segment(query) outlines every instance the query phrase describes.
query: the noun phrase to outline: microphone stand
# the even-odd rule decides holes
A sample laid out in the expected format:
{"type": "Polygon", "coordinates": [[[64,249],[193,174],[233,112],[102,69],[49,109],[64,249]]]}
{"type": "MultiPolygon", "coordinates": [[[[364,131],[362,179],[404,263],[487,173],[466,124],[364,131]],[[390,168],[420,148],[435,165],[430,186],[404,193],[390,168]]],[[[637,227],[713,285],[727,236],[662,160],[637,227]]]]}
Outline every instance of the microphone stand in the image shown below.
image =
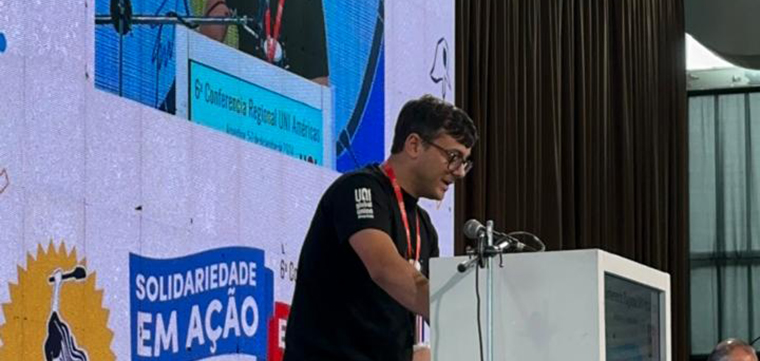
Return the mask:
{"type": "Polygon", "coordinates": [[[481,233],[478,237],[476,251],[469,254],[473,257],[466,261],[459,264],[457,268],[460,273],[464,273],[477,263],[479,268],[486,268],[486,317],[487,321],[486,342],[487,346],[486,361],[493,361],[494,352],[493,333],[493,296],[493,257],[504,252],[504,250],[494,246],[494,233],[493,226],[494,222],[491,220],[486,221],[486,232],[481,233]]]}
{"type": "MultiPolygon", "coordinates": [[[[486,340],[487,344],[486,361],[494,361],[494,344],[493,340],[494,328],[493,300],[494,296],[493,287],[494,270],[493,261],[493,257],[507,253],[512,247],[518,251],[529,250],[535,252],[543,252],[546,246],[534,235],[530,233],[522,231],[518,231],[505,234],[494,231],[494,221],[488,220],[485,227],[475,222],[476,231],[471,229],[472,232],[466,230],[465,234],[472,238],[471,234],[477,232],[477,242],[475,251],[469,249],[467,253],[471,258],[458,264],[457,269],[460,273],[464,273],[470,268],[477,264],[479,268],[486,268],[486,307],[487,331],[486,340]],[[534,242],[540,246],[536,248],[527,245],[521,242],[511,235],[532,235],[534,242]],[[494,236],[495,232],[502,240],[500,245],[494,245],[494,236]]],[[[480,320],[478,320],[478,327],[480,327],[480,320]]],[[[478,282],[476,282],[476,291],[478,286],[478,282]]],[[[481,356],[482,354],[482,343],[481,345],[481,356]]],[[[479,301],[477,306],[480,307],[479,301]]],[[[476,273],[476,281],[478,280],[476,273]]]]}
{"type": "Polygon", "coordinates": [[[229,17],[205,16],[181,16],[177,14],[173,15],[132,15],[131,0],[110,0],[117,2],[111,8],[111,13],[108,15],[95,15],[95,25],[105,25],[114,24],[119,35],[119,64],[118,68],[119,84],[119,95],[123,96],[123,40],[129,31],[132,24],[145,25],[175,25],[179,24],[191,27],[202,25],[240,25],[249,33],[259,40],[260,36],[248,25],[254,23],[254,19],[247,16],[238,16],[234,15],[229,17]]]}
{"type": "MultiPolygon", "coordinates": [[[[493,255],[488,255],[486,261],[487,275],[486,279],[487,287],[486,295],[487,309],[487,337],[486,335],[487,343],[487,361],[494,361],[493,338],[493,321],[494,317],[493,312],[493,299],[494,295],[493,290],[493,267],[492,263],[493,259],[493,255]]],[[[494,222],[491,220],[487,220],[486,225],[487,230],[486,235],[487,245],[489,249],[494,247],[493,236],[493,226],[494,222]]]]}

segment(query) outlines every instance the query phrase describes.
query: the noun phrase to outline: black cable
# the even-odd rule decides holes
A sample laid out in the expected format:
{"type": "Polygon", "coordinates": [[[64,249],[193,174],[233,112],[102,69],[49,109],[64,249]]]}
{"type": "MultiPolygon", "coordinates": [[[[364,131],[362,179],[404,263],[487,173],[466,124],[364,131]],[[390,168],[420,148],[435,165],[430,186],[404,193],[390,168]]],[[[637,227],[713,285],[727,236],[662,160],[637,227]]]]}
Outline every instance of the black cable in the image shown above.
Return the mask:
{"type": "Polygon", "coordinates": [[[475,289],[477,305],[476,307],[477,313],[477,326],[479,343],[480,351],[480,360],[484,361],[483,348],[482,332],[481,317],[481,305],[479,289],[479,265],[475,265],[475,289]]]}
{"type": "Polygon", "coordinates": [[[756,338],[749,343],[751,347],[753,344],[754,346],[754,343],[758,341],[759,339],[760,341],[760,336],[756,338]]]}
{"type": "Polygon", "coordinates": [[[514,231],[502,235],[512,238],[513,240],[520,241],[516,236],[525,236],[529,237],[534,244],[533,246],[526,245],[526,250],[533,252],[545,252],[546,248],[545,244],[541,241],[539,237],[529,232],[523,231],[514,231]],[[536,244],[539,247],[534,247],[536,244]]]}
{"type": "Polygon", "coordinates": [[[173,11],[170,11],[165,14],[168,17],[175,17],[180,23],[188,28],[193,29],[198,28],[200,24],[194,24],[189,22],[184,19],[184,17],[173,11]]]}
{"type": "MultiPolygon", "coordinates": [[[[184,17],[177,12],[171,11],[170,11],[166,13],[166,16],[172,16],[177,18],[180,23],[191,29],[199,28],[199,24],[193,24],[185,20],[184,17]]],[[[185,9],[186,16],[192,16],[191,11],[189,7],[188,0],[183,0],[183,4],[185,9]]],[[[214,5],[214,6],[218,5],[218,3],[214,5]]]]}

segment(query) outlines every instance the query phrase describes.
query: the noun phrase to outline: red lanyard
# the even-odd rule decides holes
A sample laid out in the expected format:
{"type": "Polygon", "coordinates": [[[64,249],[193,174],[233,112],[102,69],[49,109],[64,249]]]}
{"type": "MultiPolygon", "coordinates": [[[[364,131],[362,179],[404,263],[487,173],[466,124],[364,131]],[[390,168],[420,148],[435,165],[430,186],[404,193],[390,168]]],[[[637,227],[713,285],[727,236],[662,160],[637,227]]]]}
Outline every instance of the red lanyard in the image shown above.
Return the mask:
{"type": "Polygon", "coordinates": [[[398,184],[395,173],[391,165],[387,163],[384,163],[382,168],[390,180],[395,193],[400,210],[403,223],[405,228],[407,239],[407,258],[410,260],[414,259],[415,263],[419,262],[421,243],[419,213],[416,214],[417,235],[416,240],[416,252],[412,253],[411,234],[406,210],[400,186],[398,184]]]}
{"type": "Polygon", "coordinates": [[[275,45],[280,34],[281,23],[284,4],[284,0],[279,0],[278,5],[277,15],[273,31],[271,28],[271,9],[267,9],[265,15],[265,28],[267,40],[267,57],[270,62],[273,62],[275,55],[276,45],[275,45]],[[269,41],[271,37],[272,41],[269,41]]]}

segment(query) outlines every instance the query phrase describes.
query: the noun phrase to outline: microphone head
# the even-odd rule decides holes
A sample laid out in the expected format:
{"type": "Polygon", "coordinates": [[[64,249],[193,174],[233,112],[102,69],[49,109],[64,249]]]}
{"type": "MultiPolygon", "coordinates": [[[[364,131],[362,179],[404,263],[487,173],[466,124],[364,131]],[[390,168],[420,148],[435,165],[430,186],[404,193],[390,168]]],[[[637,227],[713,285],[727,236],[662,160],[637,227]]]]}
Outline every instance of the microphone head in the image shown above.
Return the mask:
{"type": "Polygon", "coordinates": [[[478,220],[474,219],[470,219],[464,224],[463,228],[463,232],[466,237],[470,239],[478,239],[481,233],[485,232],[485,228],[478,220]]]}

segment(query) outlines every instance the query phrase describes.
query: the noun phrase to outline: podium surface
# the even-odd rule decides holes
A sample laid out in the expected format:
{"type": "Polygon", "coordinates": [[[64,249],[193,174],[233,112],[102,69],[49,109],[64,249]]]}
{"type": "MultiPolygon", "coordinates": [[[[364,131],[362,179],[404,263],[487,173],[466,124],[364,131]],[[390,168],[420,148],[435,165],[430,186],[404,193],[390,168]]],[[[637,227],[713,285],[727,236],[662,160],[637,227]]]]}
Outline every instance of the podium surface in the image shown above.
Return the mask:
{"type": "MultiPolygon", "coordinates": [[[[493,360],[622,360],[671,361],[670,320],[670,282],[668,274],[600,250],[574,250],[537,253],[506,254],[492,259],[493,271],[493,360]]],[[[488,360],[490,349],[487,335],[489,315],[487,311],[487,269],[470,269],[463,273],[457,272],[457,265],[469,257],[431,259],[430,285],[431,301],[430,307],[432,355],[435,361],[481,360],[478,318],[478,297],[480,301],[480,326],[484,360],[488,360]]]]}

